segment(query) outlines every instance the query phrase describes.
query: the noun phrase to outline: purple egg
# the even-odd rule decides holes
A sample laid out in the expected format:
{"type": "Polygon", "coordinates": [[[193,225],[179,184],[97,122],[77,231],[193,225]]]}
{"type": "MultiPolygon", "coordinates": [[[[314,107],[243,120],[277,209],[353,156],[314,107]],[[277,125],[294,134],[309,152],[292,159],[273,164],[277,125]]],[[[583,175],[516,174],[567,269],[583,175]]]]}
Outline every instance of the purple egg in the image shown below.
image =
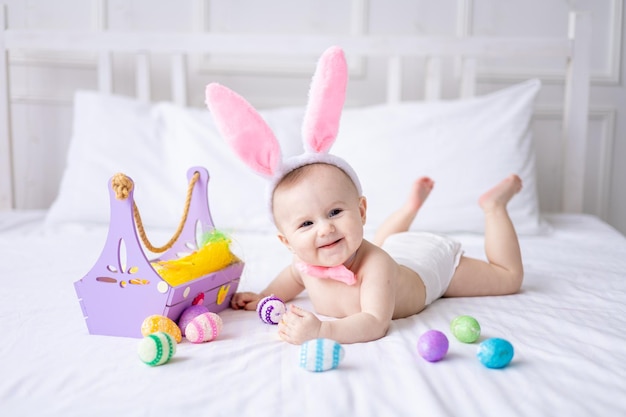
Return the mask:
{"type": "Polygon", "coordinates": [[[449,346],[449,342],[445,334],[437,330],[430,330],[422,334],[418,340],[417,347],[418,353],[426,360],[430,362],[437,362],[444,358],[447,353],[449,346]]]}
{"type": "Polygon", "coordinates": [[[278,324],[282,316],[286,311],[286,307],[283,301],[279,298],[273,295],[270,295],[260,300],[257,306],[257,312],[260,318],[264,323],[274,325],[278,324]]]}
{"type": "Polygon", "coordinates": [[[208,308],[201,304],[197,305],[192,305],[186,308],[182,313],[178,321],[179,328],[181,329],[182,336],[185,336],[185,330],[188,324],[196,317],[202,314],[209,312],[208,308]]]}

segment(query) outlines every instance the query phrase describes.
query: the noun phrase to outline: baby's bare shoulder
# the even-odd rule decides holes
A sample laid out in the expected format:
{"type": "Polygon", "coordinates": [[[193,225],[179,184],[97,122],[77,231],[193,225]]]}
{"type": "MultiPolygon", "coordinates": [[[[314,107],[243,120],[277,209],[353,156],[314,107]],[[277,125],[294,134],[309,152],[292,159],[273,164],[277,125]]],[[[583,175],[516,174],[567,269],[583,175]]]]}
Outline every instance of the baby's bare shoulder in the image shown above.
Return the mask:
{"type": "Polygon", "coordinates": [[[377,277],[393,275],[397,274],[398,268],[398,264],[393,260],[389,254],[379,247],[366,241],[364,241],[363,249],[365,249],[361,260],[360,261],[360,272],[364,277],[369,276],[377,276],[377,277]]]}
{"type": "Polygon", "coordinates": [[[363,260],[366,262],[377,262],[392,265],[396,263],[390,255],[384,250],[378,246],[371,243],[371,242],[364,240],[359,250],[359,252],[363,249],[363,260]]]}

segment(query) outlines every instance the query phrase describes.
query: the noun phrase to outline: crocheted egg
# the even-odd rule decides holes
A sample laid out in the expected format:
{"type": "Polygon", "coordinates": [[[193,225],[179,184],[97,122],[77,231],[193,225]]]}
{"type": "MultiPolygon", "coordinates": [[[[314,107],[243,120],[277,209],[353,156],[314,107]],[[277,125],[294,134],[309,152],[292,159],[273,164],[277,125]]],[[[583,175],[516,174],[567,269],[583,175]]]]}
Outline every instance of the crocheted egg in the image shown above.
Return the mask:
{"type": "Polygon", "coordinates": [[[257,305],[257,312],[260,318],[263,322],[269,324],[276,325],[280,322],[281,316],[286,312],[286,307],[283,301],[279,298],[273,295],[262,298],[257,305]]]}
{"type": "Polygon", "coordinates": [[[470,316],[464,315],[463,316],[459,316],[452,320],[450,327],[452,334],[460,341],[464,343],[472,343],[476,341],[479,337],[481,332],[481,328],[479,324],[476,319],[470,316]]]}
{"type": "Polygon", "coordinates": [[[437,362],[444,358],[447,353],[449,346],[449,342],[445,334],[437,330],[429,330],[420,336],[418,340],[417,347],[418,353],[426,360],[430,362],[437,362]]]}
{"type": "Polygon", "coordinates": [[[182,339],[182,334],[180,329],[176,323],[168,317],[160,315],[151,315],[144,320],[141,327],[141,332],[143,336],[147,336],[153,333],[160,331],[167,333],[174,338],[177,343],[180,343],[182,339]]]}
{"type": "Polygon", "coordinates": [[[344,349],[338,342],[328,339],[320,338],[307,341],[300,346],[300,366],[308,371],[319,372],[330,370],[337,368],[345,355],[344,349]]]}
{"type": "Polygon", "coordinates": [[[138,354],[141,360],[148,365],[153,366],[158,366],[166,363],[176,354],[176,341],[167,333],[158,331],[144,337],[139,343],[138,348],[138,354]]]}
{"type": "Polygon", "coordinates": [[[192,319],[186,327],[185,332],[186,338],[193,343],[199,343],[208,342],[216,339],[221,331],[223,324],[221,317],[215,313],[211,312],[207,312],[199,315],[192,319]]]}
{"type": "Polygon", "coordinates": [[[483,365],[489,368],[502,368],[508,365],[511,361],[514,355],[514,349],[511,343],[504,339],[498,338],[491,338],[480,343],[477,353],[478,358],[483,365]]]}
{"type": "Polygon", "coordinates": [[[186,328],[189,323],[196,317],[204,313],[209,312],[208,308],[203,305],[192,305],[184,309],[178,321],[178,325],[181,331],[182,336],[186,336],[186,328]]]}

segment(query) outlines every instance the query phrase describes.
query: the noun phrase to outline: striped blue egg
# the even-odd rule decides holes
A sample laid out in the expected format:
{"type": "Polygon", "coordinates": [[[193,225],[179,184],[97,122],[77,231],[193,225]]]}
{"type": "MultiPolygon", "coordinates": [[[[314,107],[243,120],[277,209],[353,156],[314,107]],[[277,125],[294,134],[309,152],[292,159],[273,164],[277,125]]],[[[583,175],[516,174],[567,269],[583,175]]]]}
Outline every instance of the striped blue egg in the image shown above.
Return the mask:
{"type": "Polygon", "coordinates": [[[321,372],[337,368],[344,357],[345,353],[344,349],[337,341],[321,338],[306,341],[301,345],[300,352],[300,366],[308,371],[317,372],[321,372]]]}

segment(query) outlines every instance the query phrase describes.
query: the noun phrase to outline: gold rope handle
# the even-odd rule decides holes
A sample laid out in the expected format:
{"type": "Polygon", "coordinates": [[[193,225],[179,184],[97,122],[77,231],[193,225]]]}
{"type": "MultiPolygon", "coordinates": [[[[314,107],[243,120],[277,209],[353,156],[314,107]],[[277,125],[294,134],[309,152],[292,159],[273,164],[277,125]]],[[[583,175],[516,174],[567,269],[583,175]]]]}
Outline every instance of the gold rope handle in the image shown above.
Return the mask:
{"type": "MultiPolygon", "coordinates": [[[[183,215],[176,231],[170,240],[164,245],[160,247],[153,246],[147,237],[137,205],[133,202],[133,214],[141,240],[148,250],[155,253],[161,253],[172,247],[179,237],[182,232],[188,216],[193,189],[200,176],[199,172],[195,172],[188,185],[187,193],[183,215]]],[[[127,199],[133,187],[133,181],[123,173],[116,173],[112,179],[112,188],[115,193],[116,199],[121,200],[127,199]]]]}

